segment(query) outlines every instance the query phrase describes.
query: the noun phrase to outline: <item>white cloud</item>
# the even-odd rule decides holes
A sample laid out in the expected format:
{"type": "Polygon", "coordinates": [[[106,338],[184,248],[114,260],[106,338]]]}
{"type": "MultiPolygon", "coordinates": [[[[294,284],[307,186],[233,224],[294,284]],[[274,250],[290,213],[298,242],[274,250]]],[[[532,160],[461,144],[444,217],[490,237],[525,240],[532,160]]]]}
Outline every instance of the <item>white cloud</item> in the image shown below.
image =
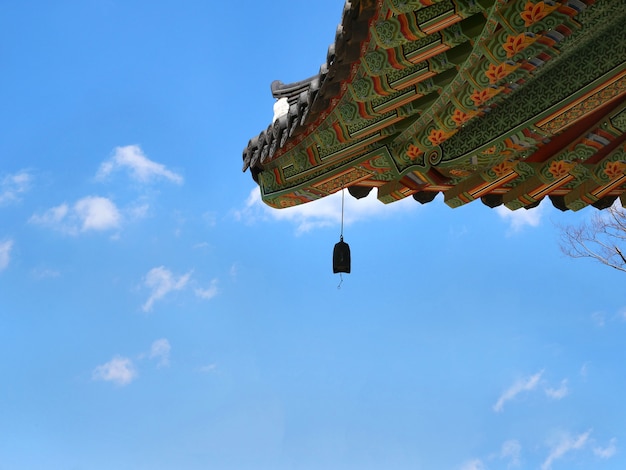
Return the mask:
{"type": "Polygon", "coordinates": [[[30,222],[46,226],[61,228],[61,225],[65,219],[69,211],[68,204],[64,203],[60,205],[49,209],[41,215],[35,214],[30,218],[30,222]]]}
{"type": "Polygon", "coordinates": [[[115,228],[119,225],[120,219],[120,215],[118,209],[112,201],[106,198],[100,197],[86,197],[76,202],[74,206],[74,210],[82,222],[81,231],[96,230],[106,230],[115,228]]]}
{"type": "Polygon", "coordinates": [[[218,285],[218,279],[213,279],[210,284],[206,289],[198,288],[195,289],[195,292],[198,297],[205,299],[210,299],[216,296],[219,292],[218,285]]]}
{"type": "Polygon", "coordinates": [[[594,447],[593,451],[596,456],[602,459],[608,459],[614,456],[617,452],[617,448],[616,444],[617,440],[614,438],[610,440],[610,441],[607,447],[594,447]]]}
{"type": "MultiPolygon", "coordinates": [[[[300,235],[315,229],[332,226],[339,227],[341,223],[341,191],[315,201],[283,209],[274,209],[262,202],[259,188],[255,187],[250,193],[242,209],[235,212],[235,219],[249,223],[252,222],[272,220],[287,221],[296,225],[296,234],[300,235]]],[[[418,210],[419,204],[410,197],[390,204],[384,204],[376,198],[376,189],[373,189],[367,198],[356,200],[345,190],[344,225],[349,225],[358,221],[380,217],[387,216],[393,213],[418,210]]]]}
{"type": "Polygon", "coordinates": [[[147,274],[144,281],[144,285],[152,290],[148,299],[141,308],[147,312],[152,309],[154,302],[162,298],[170,292],[183,289],[187,284],[191,276],[191,272],[185,274],[176,278],[172,272],[162,266],[151,269],[147,274]]]}
{"type": "Polygon", "coordinates": [[[171,346],[168,340],[164,338],[157,340],[152,343],[149,358],[158,360],[158,367],[164,367],[169,365],[169,359],[171,348],[171,346]]]}
{"type": "Polygon", "coordinates": [[[589,368],[591,363],[592,362],[588,361],[582,364],[580,371],[580,375],[584,378],[582,379],[586,379],[589,372],[589,368]]]}
{"type": "Polygon", "coordinates": [[[550,453],[541,466],[541,470],[549,470],[555,460],[562,458],[566,454],[572,451],[581,449],[587,442],[591,433],[591,429],[586,432],[574,437],[567,435],[563,436],[552,448],[550,453]]]}
{"type": "Polygon", "coordinates": [[[51,279],[60,277],[61,273],[59,271],[47,268],[40,267],[32,269],[31,273],[34,278],[38,280],[51,279]]]}
{"type": "Polygon", "coordinates": [[[593,312],[591,315],[591,319],[595,326],[600,327],[604,327],[610,322],[622,322],[626,321],[626,309],[622,309],[613,314],[608,314],[604,312],[600,311],[593,312]]]}
{"type": "Polygon", "coordinates": [[[542,205],[530,210],[520,209],[513,211],[501,205],[495,208],[495,213],[510,224],[510,228],[509,233],[517,233],[527,226],[536,227],[540,224],[544,210],[542,205]]]}
{"type": "Polygon", "coordinates": [[[520,443],[516,440],[509,440],[503,443],[500,455],[500,458],[509,460],[508,466],[509,468],[516,467],[520,466],[521,462],[521,447],[520,443]]]}
{"type": "Polygon", "coordinates": [[[40,225],[49,227],[72,235],[76,235],[83,232],[94,231],[102,231],[111,230],[119,227],[122,217],[117,207],[110,199],[97,196],[89,196],[79,200],[71,207],[65,203],[49,209],[42,214],[35,214],[30,218],[30,222],[40,225]]]}
{"type": "Polygon", "coordinates": [[[599,311],[598,311],[591,313],[591,318],[594,324],[599,327],[604,327],[606,322],[604,313],[599,311]]]}
{"type": "Polygon", "coordinates": [[[216,226],[217,224],[217,213],[212,211],[208,211],[203,214],[202,215],[202,219],[207,226],[212,228],[216,226]]]}
{"type": "Polygon", "coordinates": [[[534,390],[538,385],[543,373],[543,370],[532,376],[525,379],[518,380],[500,396],[493,408],[494,411],[499,412],[503,411],[504,403],[513,399],[522,392],[534,390]]]}
{"type": "Polygon", "coordinates": [[[130,206],[126,208],[125,213],[133,220],[146,218],[149,215],[150,205],[146,203],[142,204],[137,203],[130,206]]]}
{"type": "Polygon", "coordinates": [[[472,460],[464,463],[460,468],[460,470],[485,470],[486,468],[482,460],[478,459],[474,459],[472,460]]]}
{"type": "Polygon", "coordinates": [[[199,368],[199,371],[205,373],[212,373],[217,371],[217,367],[218,367],[216,363],[213,363],[206,365],[199,368]]]}
{"type": "Polygon", "coordinates": [[[10,257],[11,251],[13,247],[14,241],[9,239],[9,240],[0,241],[0,272],[7,268],[10,262],[10,257]]]}
{"type": "Polygon", "coordinates": [[[19,201],[21,194],[25,193],[29,188],[32,180],[32,177],[29,172],[23,170],[16,173],[6,175],[0,178],[0,205],[6,204],[19,201]]]}
{"type": "Polygon", "coordinates": [[[95,368],[92,374],[92,379],[95,380],[109,381],[121,386],[128,385],[136,378],[137,374],[136,370],[131,360],[127,358],[119,356],[115,356],[112,360],[95,368]]]}
{"type": "Polygon", "coordinates": [[[148,183],[155,179],[164,178],[177,184],[183,184],[183,177],[180,175],[167,169],[165,165],[149,160],[138,145],[127,145],[129,146],[116,147],[112,157],[101,164],[96,176],[97,179],[105,179],[114,171],[120,169],[125,169],[129,171],[132,178],[142,183],[148,183]]]}
{"type": "Polygon", "coordinates": [[[236,278],[238,274],[239,270],[239,267],[237,263],[236,263],[232,265],[229,271],[229,275],[233,278],[236,278]]]}
{"type": "Polygon", "coordinates": [[[547,396],[556,400],[559,400],[563,398],[568,395],[569,391],[567,384],[567,379],[563,379],[560,386],[558,389],[552,388],[545,388],[545,392],[547,396]]]}

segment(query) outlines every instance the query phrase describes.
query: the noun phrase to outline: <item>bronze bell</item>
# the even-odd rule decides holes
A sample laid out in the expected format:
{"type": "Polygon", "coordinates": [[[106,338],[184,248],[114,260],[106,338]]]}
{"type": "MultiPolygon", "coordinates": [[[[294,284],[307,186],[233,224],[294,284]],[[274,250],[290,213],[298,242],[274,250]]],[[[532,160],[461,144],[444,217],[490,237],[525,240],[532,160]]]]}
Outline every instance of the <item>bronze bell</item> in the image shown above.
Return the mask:
{"type": "Polygon", "coordinates": [[[334,246],[333,257],[333,273],[350,273],[351,265],[350,249],[348,244],[343,241],[343,236],[341,236],[339,242],[334,246]]]}

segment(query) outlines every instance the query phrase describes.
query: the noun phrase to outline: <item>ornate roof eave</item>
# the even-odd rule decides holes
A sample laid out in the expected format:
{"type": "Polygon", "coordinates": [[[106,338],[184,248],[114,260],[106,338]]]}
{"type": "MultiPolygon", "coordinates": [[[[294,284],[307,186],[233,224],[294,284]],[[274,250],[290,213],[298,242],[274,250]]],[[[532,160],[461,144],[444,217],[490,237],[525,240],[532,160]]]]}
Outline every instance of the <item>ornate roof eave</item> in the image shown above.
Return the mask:
{"type": "Polygon", "coordinates": [[[243,154],[243,172],[250,168],[256,181],[256,169],[260,169],[260,165],[272,159],[278,150],[283,148],[288,140],[295,138],[311,123],[317,120],[320,114],[327,109],[331,100],[340,94],[340,84],[349,78],[352,64],[360,59],[362,42],[368,38],[370,22],[377,12],[375,0],[352,0],[345,3],[341,22],[337,28],[334,43],[329,46],[325,63],[321,65],[318,73],[307,79],[287,84],[276,79],[271,85],[272,95],[277,99],[286,98],[289,104],[288,112],[271,123],[266,130],[250,140],[243,154]]]}
{"type": "Polygon", "coordinates": [[[588,205],[603,207],[626,191],[626,20],[623,0],[543,0],[379,0],[376,4],[347,2],[334,45],[329,48],[327,62],[314,77],[290,84],[272,83],[272,93],[287,110],[244,149],[244,170],[248,168],[261,188],[263,200],[273,207],[285,207],[318,199],[345,187],[357,198],[376,187],[379,199],[386,203],[410,196],[424,204],[443,191],[445,203],[453,208],[479,198],[490,208],[504,203],[509,209],[532,208],[548,195],[556,207],[577,210],[588,205]]]}

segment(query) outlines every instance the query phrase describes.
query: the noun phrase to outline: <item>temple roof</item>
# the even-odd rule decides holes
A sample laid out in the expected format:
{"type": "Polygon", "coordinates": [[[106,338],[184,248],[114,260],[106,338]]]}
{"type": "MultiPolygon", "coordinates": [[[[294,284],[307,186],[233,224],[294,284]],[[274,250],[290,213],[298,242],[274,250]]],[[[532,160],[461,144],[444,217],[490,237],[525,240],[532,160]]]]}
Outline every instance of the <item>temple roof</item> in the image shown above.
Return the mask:
{"type": "Polygon", "coordinates": [[[336,31],[335,41],[328,49],[326,62],[321,66],[318,74],[306,79],[288,84],[276,80],[271,83],[271,92],[276,99],[287,98],[289,105],[288,114],[269,125],[268,129],[250,141],[244,152],[244,171],[274,157],[276,150],[283,147],[288,139],[309,123],[315,121],[321,112],[327,111],[331,99],[339,95],[341,83],[349,80],[352,64],[360,59],[360,49],[369,32],[369,23],[376,10],[373,2],[353,2],[347,1],[343,9],[342,20],[336,31]]]}
{"type": "Polygon", "coordinates": [[[374,0],[346,2],[335,38],[317,75],[288,85],[276,80],[271,85],[272,95],[286,107],[262,133],[251,139],[243,154],[244,171],[249,168],[267,204],[279,208],[309,202],[346,188],[357,198],[376,188],[380,201],[388,203],[410,196],[424,204],[441,192],[447,205],[457,207],[478,198],[491,207],[503,204],[513,210],[534,207],[547,195],[557,208],[577,210],[586,206],[607,207],[620,195],[626,204],[626,0],[517,1],[491,0],[374,0]]]}

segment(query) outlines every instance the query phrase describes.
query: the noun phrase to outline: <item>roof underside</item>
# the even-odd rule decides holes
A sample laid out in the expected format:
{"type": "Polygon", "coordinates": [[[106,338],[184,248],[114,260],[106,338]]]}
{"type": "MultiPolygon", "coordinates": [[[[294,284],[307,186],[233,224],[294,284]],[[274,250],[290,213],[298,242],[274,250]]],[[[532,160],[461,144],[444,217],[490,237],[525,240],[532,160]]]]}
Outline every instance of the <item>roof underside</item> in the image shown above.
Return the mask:
{"type": "Polygon", "coordinates": [[[346,2],[334,44],[329,47],[327,61],[316,76],[291,84],[272,82],[272,94],[286,103],[286,111],[249,143],[243,153],[244,171],[249,168],[267,204],[279,208],[309,202],[346,188],[357,198],[365,195],[376,187],[379,199],[386,204],[409,196],[422,203],[431,201],[441,192],[447,205],[456,207],[480,198],[489,207],[505,204],[511,210],[534,207],[547,195],[557,208],[577,210],[589,205],[604,209],[620,196],[626,206],[626,0],[580,0],[558,1],[510,0],[374,0],[346,2]]]}

